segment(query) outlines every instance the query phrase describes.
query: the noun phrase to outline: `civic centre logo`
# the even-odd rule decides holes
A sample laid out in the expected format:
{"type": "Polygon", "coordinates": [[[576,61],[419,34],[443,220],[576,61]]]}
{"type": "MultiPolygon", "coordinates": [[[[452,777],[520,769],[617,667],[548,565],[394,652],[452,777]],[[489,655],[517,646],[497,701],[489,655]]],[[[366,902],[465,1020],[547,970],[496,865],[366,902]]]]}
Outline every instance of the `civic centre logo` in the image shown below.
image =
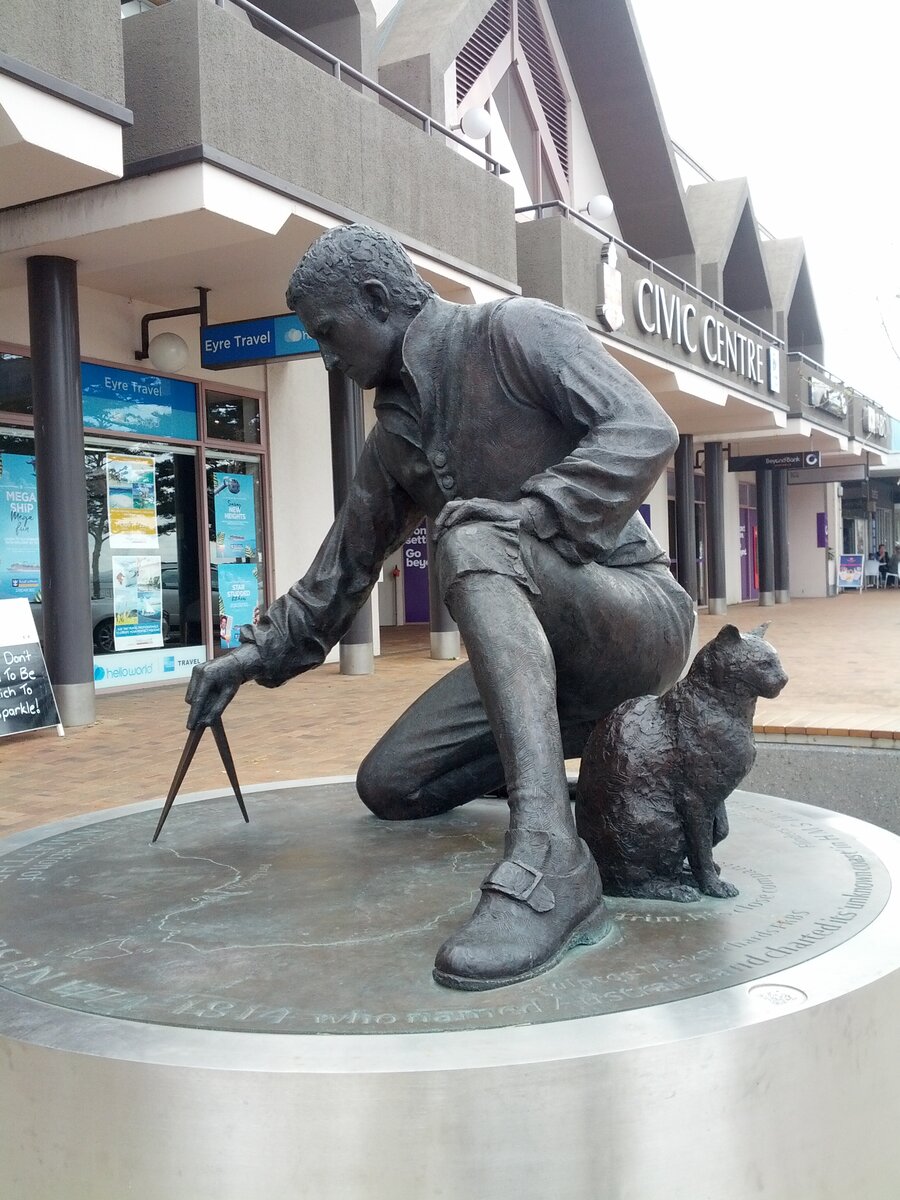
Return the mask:
{"type": "Polygon", "coordinates": [[[623,298],[622,277],[616,266],[617,252],[615,244],[611,241],[606,243],[601,252],[602,265],[599,282],[600,302],[597,308],[597,317],[607,330],[614,332],[622,327],[625,321],[623,298]]]}

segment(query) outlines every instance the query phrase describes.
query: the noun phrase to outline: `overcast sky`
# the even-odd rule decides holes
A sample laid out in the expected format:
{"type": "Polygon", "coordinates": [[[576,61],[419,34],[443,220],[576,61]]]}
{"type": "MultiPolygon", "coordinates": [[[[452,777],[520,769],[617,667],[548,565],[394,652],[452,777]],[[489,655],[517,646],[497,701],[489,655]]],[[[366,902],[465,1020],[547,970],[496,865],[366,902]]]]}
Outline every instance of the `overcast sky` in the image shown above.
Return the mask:
{"type": "Polygon", "coordinates": [[[681,0],[632,0],[669,135],[718,180],[747,176],[756,219],[777,237],[803,237],[825,346],[826,367],[900,416],[900,169],[898,163],[900,101],[900,17],[890,0],[681,0]]]}

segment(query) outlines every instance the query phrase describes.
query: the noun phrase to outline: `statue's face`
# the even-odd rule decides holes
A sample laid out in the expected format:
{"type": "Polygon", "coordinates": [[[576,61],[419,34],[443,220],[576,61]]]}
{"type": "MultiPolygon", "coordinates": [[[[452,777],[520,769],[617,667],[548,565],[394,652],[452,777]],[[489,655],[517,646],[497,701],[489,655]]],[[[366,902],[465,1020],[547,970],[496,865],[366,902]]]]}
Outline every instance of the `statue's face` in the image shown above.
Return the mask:
{"type": "Polygon", "coordinates": [[[363,388],[371,388],[388,381],[400,364],[399,349],[409,320],[390,308],[384,297],[372,295],[364,291],[352,296],[343,288],[333,293],[306,297],[297,304],[297,311],[308,333],[318,342],[326,369],[339,369],[363,388]]]}

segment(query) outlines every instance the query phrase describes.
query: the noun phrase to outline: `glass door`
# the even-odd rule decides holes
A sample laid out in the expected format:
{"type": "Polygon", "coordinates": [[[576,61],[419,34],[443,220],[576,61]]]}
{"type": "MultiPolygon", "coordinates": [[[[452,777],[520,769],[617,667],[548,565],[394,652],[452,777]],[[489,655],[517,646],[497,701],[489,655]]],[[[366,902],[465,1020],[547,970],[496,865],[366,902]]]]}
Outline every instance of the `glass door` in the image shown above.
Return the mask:
{"type": "Polygon", "coordinates": [[[265,606],[265,577],[262,479],[259,457],[209,452],[206,456],[206,476],[212,636],[214,655],[239,645],[239,632],[242,625],[256,623],[265,606]]]}

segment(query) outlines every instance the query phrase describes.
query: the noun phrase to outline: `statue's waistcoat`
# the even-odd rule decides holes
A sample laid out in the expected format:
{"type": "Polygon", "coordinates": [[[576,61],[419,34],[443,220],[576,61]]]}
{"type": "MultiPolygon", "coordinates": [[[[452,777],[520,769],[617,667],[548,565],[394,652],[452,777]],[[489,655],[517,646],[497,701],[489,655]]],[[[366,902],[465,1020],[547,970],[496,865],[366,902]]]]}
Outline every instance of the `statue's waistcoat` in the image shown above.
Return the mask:
{"type": "Polygon", "coordinates": [[[479,497],[507,500],[517,499],[524,481],[565,458],[578,443],[580,432],[574,427],[567,429],[553,413],[533,402],[539,398],[512,395],[493,356],[491,322],[498,304],[464,306],[432,300],[411,325],[404,347],[404,362],[419,394],[421,444],[445,499],[479,497]]]}

